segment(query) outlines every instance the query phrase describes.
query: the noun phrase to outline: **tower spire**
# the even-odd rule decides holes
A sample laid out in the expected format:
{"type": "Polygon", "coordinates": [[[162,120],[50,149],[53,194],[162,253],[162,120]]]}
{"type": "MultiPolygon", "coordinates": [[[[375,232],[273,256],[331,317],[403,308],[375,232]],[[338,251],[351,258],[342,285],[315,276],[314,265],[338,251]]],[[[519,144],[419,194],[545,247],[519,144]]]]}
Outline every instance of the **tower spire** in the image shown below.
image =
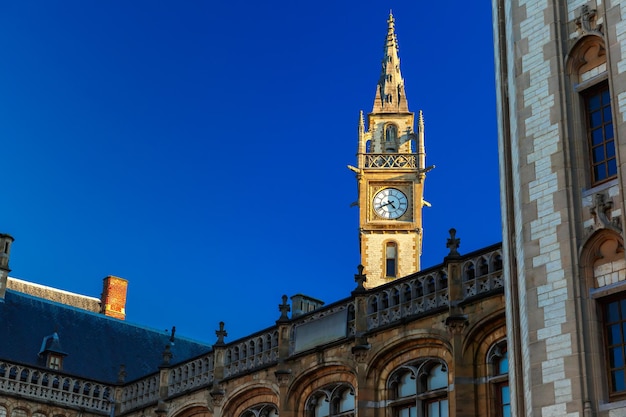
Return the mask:
{"type": "Polygon", "coordinates": [[[384,49],[381,72],[376,91],[373,108],[373,113],[384,112],[408,112],[408,105],[404,89],[404,81],[401,74],[400,67],[400,61],[398,51],[398,47],[397,36],[395,32],[395,22],[391,9],[387,20],[388,28],[384,49]]]}

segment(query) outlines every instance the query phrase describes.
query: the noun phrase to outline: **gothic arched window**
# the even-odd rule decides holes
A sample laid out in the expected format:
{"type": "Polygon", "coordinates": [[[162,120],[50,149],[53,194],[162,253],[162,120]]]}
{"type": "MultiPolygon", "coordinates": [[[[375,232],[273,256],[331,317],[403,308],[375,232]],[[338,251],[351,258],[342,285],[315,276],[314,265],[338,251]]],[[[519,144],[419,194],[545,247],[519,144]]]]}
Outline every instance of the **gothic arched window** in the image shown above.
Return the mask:
{"type": "Polygon", "coordinates": [[[350,385],[343,383],[326,386],[317,390],[308,398],[306,408],[308,417],[326,417],[341,416],[350,417],[355,415],[355,399],[354,390],[350,385]]]}
{"type": "Polygon", "coordinates": [[[271,403],[261,403],[263,404],[258,404],[248,408],[239,417],[278,417],[278,410],[276,405],[271,403]]]}
{"type": "Polygon", "coordinates": [[[508,353],[506,339],[493,345],[489,351],[487,361],[491,368],[489,382],[491,383],[494,401],[494,407],[496,411],[496,416],[501,417],[511,417],[511,401],[508,376],[509,366],[508,353]]]}
{"type": "Polygon", "coordinates": [[[448,417],[448,373],[446,364],[437,359],[429,359],[424,361],[402,366],[391,375],[389,386],[391,400],[390,405],[393,411],[392,415],[396,417],[448,417]]]}

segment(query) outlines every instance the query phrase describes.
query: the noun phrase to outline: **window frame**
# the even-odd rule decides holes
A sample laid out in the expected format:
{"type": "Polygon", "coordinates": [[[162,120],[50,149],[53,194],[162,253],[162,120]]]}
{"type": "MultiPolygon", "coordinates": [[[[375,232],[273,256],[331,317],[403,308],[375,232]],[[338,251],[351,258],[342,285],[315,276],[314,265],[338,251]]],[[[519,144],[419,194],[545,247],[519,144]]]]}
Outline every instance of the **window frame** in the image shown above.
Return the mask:
{"type": "Polygon", "coordinates": [[[384,244],[384,274],[385,278],[398,278],[399,276],[398,254],[399,250],[399,244],[395,241],[386,241],[384,244]],[[390,249],[394,250],[395,257],[391,258],[387,255],[390,249]],[[391,261],[393,264],[393,274],[389,273],[390,266],[389,264],[391,261]]]}
{"type": "Polygon", "coordinates": [[[617,302],[619,306],[621,301],[626,302],[626,293],[622,292],[599,300],[602,331],[602,348],[604,357],[605,379],[610,402],[626,399],[626,353],[623,352],[626,347],[626,328],[623,327],[626,325],[626,307],[621,312],[621,320],[614,322],[608,322],[608,306],[612,303],[617,302]],[[608,333],[608,326],[611,324],[620,324],[622,340],[622,344],[615,344],[609,345],[608,333]],[[612,368],[610,362],[610,346],[616,347],[622,345],[622,354],[623,366],[617,368],[612,368]],[[612,386],[612,369],[622,369],[624,376],[624,389],[620,391],[615,391],[612,386]]]}
{"type": "Polygon", "coordinates": [[[511,400],[509,378],[509,361],[507,339],[503,339],[491,345],[487,357],[487,362],[490,368],[488,381],[489,381],[492,400],[491,402],[494,409],[493,415],[497,417],[504,417],[503,406],[508,405],[511,412],[511,400]],[[509,393],[508,404],[504,404],[502,400],[502,389],[505,387],[509,387],[509,393]],[[499,367],[506,355],[507,362],[506,371],[502,372],[500,371],[499,367]]]}
{"type": "Polygon", "coordinates": [[[321,387],[310,394],[306,402],[305,408],[307,417],[316,417],[316,406],[321,401],[327,401],[328,415],[323,417],[352,417],[356,416],[356,406],[357,408],[356,392],[350,383],[338,383],[321,387]],[[353,409],[341,411],[343,395],[348,390],[353,399],[353,409]]]}
{"type": "Polygon", "coordinates": [[[590,181],[592,187],[605,183],[617,177],[617,154],[611,94],[607,78],[588,86],[580,92],[584,117],[584,131],[586,139],[587,153],[590,181]],[[592,114],[598,112],[601,118],[599,125],[595,124],[592,119],[592,114]],[[602,140],[598,143],[594,143],[594,132],[601,132],[602,140]],[[600,101],[598,108],[591,108],[592,99],[597,97],[600,101]],[[595,150],[602,147],[603,155],[603,159],[597,158],[595,150]],[[597,170],[599,166],[603,166],[604,174],[603,176],[598,175],[597,170]],[[607,149],[612,147],[612,155],[608,155],[607,149]],[[605,119],[605,115],[608,109],[609,120],[605,119]],[[608,102],[604,102],[605,92],[608,102]],[[607,138],[608,134],[610,134],[610,138],[607,138]]]}
{"type": "Polygon", "coordinates": [[[406,364],[399,367],[393,371],[387,385],[389,402],[390,416],[395,417],[400,417],[400,410],[411,408],[415,408],[415,416],[408,414],[412,417],[429,417],[428,409],[428,405],[432,403],[445,401],[447,408],[447,416],[450,412],[449,403],[449,377],[448,366],[442,359],[436,358],[427,358],[417,362],[406,364]],[[431,389],[428,388],[428,378],[432,370],[437,366],[441,366],[445,373],[446,377],[446,381],[445,386],[431,389]],[[415,387],[414,394],[410,394],[403,397],[398,397],[401,380],[407,375],[411,379],[415,381],[415,387]]]}

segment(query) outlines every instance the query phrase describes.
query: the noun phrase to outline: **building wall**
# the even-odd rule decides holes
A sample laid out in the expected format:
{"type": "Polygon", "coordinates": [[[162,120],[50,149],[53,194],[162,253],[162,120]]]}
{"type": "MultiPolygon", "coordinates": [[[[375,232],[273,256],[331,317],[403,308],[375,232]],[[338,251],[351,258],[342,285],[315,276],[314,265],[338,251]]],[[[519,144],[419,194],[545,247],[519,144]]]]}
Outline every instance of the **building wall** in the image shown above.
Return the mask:
{"type": "Polygon", "coordinates": [[[623,99],[626,88],[622,51],[626,45],[623,29],[623,5],[618,2],[493,0],[497,79],[501,186],[504,227],[504,248],[508,291],[507,308],[514,408],[518,415],[553,416],[605,415],[625,412],[621,396],[611,392],[602,317],[608,296],[620,295],[624,263],[621,217],[624,196],[622,180],[625,160],[623,99]],[[609,87],[616,152],[617,172],[600,181],[594,178],[594,154],[588,142],[587,95],[604,83],[609,87]]]}

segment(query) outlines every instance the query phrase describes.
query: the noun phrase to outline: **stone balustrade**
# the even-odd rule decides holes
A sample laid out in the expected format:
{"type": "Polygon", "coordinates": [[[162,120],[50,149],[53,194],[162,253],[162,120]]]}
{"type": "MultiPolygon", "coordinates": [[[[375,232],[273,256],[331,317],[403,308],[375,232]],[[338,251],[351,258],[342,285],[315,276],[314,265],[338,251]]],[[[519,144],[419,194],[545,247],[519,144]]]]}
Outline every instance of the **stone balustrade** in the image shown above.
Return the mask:
{"type": "Polygon", "coordinates": [[[271,328],[267,331],[236,342],[227,346],[224,367],[224,376],[229,377],[266,365],[275,363],[278,359],[278,332],[276,328],[271,328]]]}
{"type": "Polygon", "coordinates": [[[5,362],[0,362],[0,396],[17,396],[43,402],[56,404],[60,406],[78,408],[98,414],[108,414],[111,409],[113,394],[113,387],[77,378],[62,375],[51,370],[44,371],[5,362]]]}

